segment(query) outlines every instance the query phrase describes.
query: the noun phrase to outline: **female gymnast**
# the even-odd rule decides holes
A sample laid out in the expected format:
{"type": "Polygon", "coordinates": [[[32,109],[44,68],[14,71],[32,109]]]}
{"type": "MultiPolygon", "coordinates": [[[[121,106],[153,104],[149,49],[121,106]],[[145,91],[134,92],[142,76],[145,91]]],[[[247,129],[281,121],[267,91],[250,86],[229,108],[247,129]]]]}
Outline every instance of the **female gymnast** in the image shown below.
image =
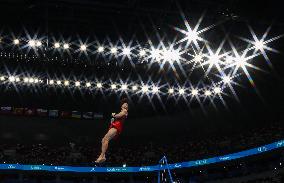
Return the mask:
{"type": "Polygon", "coordinates": [[[128,114],[128,102],[127,98],[123,98],[121,101],[121,110],[119,114],[112,113],[112,117],[113,117],[108,131],[101,141],[102,142],[101,153],[97,160],[94,162],[98,163],[102,163],[107,160],[106,159],[105,154],[108,148],[109,141],[114,138],[117,138],[120,133],[122,132],[123,124],[128,114]]]}

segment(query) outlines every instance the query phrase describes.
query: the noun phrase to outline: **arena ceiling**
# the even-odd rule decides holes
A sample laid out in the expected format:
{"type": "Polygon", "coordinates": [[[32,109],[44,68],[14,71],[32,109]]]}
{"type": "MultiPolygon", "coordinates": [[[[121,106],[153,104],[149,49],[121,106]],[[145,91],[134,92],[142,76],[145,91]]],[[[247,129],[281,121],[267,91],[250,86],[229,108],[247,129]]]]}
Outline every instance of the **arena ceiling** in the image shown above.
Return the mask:
{"type": "MultiPolygon", "coordinates": [[[[37,35],[47,40],[46,44],[52,46],[52,41],[60,39],[93,43],[97,41],[115,45],[118,42],[134,42],[147,47],[151,46],[149,39],[154,46],[159,45],[161,41],[168,43],[167,48],[172,42],[182,39],[182,34],[174,28],[185,28],[183,15],[190,24],[196,25],[202,16],[202,28],[215,24],[219,26],[206,33],[204,38],[209,40],[216,49],[221,44],[224,37],[232,35],[237,48],[243,47],[241,41],[235,37],[252,38],[248,26],[252,27],[256,34],[260,36],[266,32],[268,27],[272,26],[270,38],[283,34],[284,19],[278,2],[261,3],[256,1],[224,0],[211,1],[207,0],[198,0],[181,1],[167,0],[163,1],[139,0],[132,1],[128,0],[114,1],[68,0],[50,0],[43,1],[29,0],[25,1],[15,0],[1,1],[0,23],[0,34],[3,41],[12,40],[13,36],[20,36],[24,37],[37,35]]],[[[177,83],[184,86],[189,80],[196,84],[202,81],[202,86],[211,83],[198,69],[187,78],[191,68],[184,67],[188,74],[182,75],[182,69],[170,69],[170,65],[161,70],[159,64],[153,64],[149,67],[149,63],[138,60],[133,66],[131,59],[126,58],[124,64],[117,64],[115,57],[108,60],[109,65],[105,65],[105,59],[77,54],[65,55],[61,59],[71,58],[72,62],[64,62],[50,61],[63,55],[49,50],[44,52],[40,52],[37,60],[29,62],[10,61],[15,59],[5,58],[1,65],[1,71],[18,74],[29,73],[46,78],[46,72],[49,76],[63,78],[86,80],[95,76],[99,78],[103,77],[114,80],[119,75],[122,80],[137,80],[138,76],[145,77],[144,81],[148,81],[147,76],[151,76],[151,80],[158,84],[161,79],[169,83],[177,83]],[[38,60],[46,62],[39,63],[38,60]],[[64,77],[60,75],[64,72],[64,77]]],[[[88,91],[76,91],[40,88],[32,89],[28,87],[23,87],[20,92],[11,86],[7,90],[6,86],[1,89],[2,103],[7,104],[11,103],[17,105],[25,104],[38,106],[43,104],[57,106],[61,108],[72,108],[76,107],[89,109],[93,108],[98,109],[107,101],[111,103],[118,100],[116,94],[96,95],[88,91]],[[62,100],[58,100],[58,96],[62,96],[62,100]],[[69,103],[70,98],[75,101],[69,103]],[[36,95],[37,100],[33,100],[36,95]]],[[[274,92],[276,96],[283,97],[278,93],[282,86],[283,76],[280,69],[284,64],[277,62],[271,62],[275,69],[271,69],[269,65],[263,64],[257,65],[268,72],[252,71],[256,78],[255,80],[258,90],[251,86],[250,80],[245,77],[238,78],[236,82],[244,81],[237,90],[238,97],[230,90],[231,97],[227,97],[225,106],[222,100],[214,103],[213,108],[221,109],[217,106],[227,109],[231,106],[239,106],[247,103],[252,105],[256,102],[265,101],[271,106],[275,104],[276,99],[272,99],[267,84],[275,87],[274,92]],[[247,100],[251,95],[253,99],[247,100]]],[[[140,98],[136,96],[131,96],[134,101],[140,101],[140,107],[136,109],[138,115],[140,110],[151,113],[181,110],[186,111],[190,108],[200,108],[200,101],[190,101],[190,105],[184,100],[179,102],[175,99],[168,100],[167,96],[161,97],[163,102],[157,97],[140,98]]],[[[27,54],[7,46],[1,46],[6,53],[27,54]]],[[[274,41],[272,47],[281,50],[281,41],[274,41]]],[[[271,60],[278,60],[282,58],[280,54],[270,56],[271,60]]],[[[206,107],[212,104],[209,100],[201,103],[206,107]]],[[[225,49],[230,48],[230,44],[226,41],[225,49]]],[[[113,110],[106,107],[102,110],[113,110]]],[[[177,86],[177,92],[179,92],[180,86],[177,86]]],[[[211,77],[216,77],[214,72],[211,77]]]]}

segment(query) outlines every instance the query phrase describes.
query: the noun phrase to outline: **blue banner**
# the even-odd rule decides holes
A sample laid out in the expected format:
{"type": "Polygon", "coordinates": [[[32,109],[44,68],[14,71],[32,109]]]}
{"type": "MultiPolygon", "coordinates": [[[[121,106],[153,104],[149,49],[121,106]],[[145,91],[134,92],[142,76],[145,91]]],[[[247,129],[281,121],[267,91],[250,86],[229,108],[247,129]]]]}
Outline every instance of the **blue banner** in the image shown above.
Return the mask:
{"type": "MultiPolygon", "coordinates": [[[[158,165],[138,167],[84,167],[62,166],[56,166],[36,165],[32,165],[10,164],[0,164],[0,170],[14,170],[35,171],[39,171],[62,172],[79,172],[83,173],[100,172],[127,172],[148,172],[162,170],[167,168],[162,165],[158,165]]],[[[284,147],[284,139],[270,144],[265,145],[255,148],[239,152],[210,158],[207,159],[195,160],[187,162],[183,162],[171,164],[168,164],[170,169],[187,168],[205,165],[215,163],[227,161],[241,158],[254,155],[259,154],[270,151],[280,148],[284,147]]]]}

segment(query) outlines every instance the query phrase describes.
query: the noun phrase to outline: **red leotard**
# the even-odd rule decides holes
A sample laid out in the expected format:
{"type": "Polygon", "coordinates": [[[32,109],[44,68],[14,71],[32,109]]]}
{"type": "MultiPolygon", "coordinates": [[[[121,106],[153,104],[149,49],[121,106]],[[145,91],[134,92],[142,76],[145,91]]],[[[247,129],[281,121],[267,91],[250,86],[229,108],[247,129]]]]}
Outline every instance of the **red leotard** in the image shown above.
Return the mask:
{"type": "Polygon", "coordinates": [[[125,120],[127,117],[127,115],[121,118],[116,118],[111,124],[109,128],[109,129],[114,128],[117,130],[117,133],[115,137],[119,137],[117,136],[120,135],[122,131],[123,127],[123,124],[125,120]]]}

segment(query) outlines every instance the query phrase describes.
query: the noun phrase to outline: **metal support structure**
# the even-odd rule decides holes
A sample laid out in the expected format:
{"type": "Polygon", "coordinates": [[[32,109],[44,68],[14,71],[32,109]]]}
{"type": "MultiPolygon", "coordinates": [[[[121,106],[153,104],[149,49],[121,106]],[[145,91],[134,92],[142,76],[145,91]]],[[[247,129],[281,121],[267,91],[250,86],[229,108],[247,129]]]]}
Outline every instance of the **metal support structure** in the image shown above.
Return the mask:
{"type": "Polygon", "coordinates": [[[161,170],[163,170],[167,169],[170,180],[170,183],[174,183],[171,173],[167,160],[166,156],[164,156],[159,162],[160,168],[159,166],[158,175],[158,183],[160,183],[161,174],[161,170]],[[167,168],[164,168],[164,164],[165,166],[167,168]]]}

